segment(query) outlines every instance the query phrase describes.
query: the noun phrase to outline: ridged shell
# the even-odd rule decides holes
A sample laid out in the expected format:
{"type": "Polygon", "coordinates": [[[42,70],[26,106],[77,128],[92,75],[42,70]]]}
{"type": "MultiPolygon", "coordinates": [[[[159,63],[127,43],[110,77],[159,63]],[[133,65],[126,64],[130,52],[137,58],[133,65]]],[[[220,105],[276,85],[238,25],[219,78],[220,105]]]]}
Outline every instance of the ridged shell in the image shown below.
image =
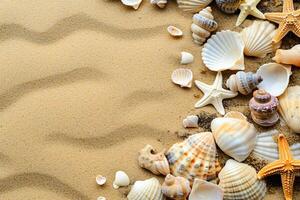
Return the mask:
{"type": "Polygon", "coordinates": [[[220,10],[226,13],[231,14],[235,12],[236,12],[240,5],[241,1],[242,0],[216,0],[216,3],[220,10]]]}
{"type": "Polygon", "coordinates": [[[231,111],[221,118],[215,118],[211,124],[211,128],[212,132],[217,144],[223,152],[230,156],[236,160],[241,162],[247,158],[253,149],[256,141],[257,132],[253,124],[249,123],[246,118],[242,113],[231,111]]]}
{"type": "Polygon", "coordinates": [[[274,59],[273,57],[272,59],[278,63],[294,65],[295,66],[300,67],[300,44],[299,44],[297,45],[296,45],[290,49],[286,50],[282,49],[278,49],[276,52],[274,59]]]}
{"type": "Polygon", "coordinates": [[[142,2],[142,0],[121,0],[121,2],[125,5],[133,8],[137,10],[142,2]]]}
{"type": "Polygon", "coordinates": [[[202,59],[207,68],[213,71],[236,70],[245,70],[244,63],[244,56],[243,52],[244,48],[244,44],[239,33],[227,30],[228,31],[224,31],[218,32],[209,39],[202,50],[202,59]]]}
{"type": "Polygon", "coordinates": [[[127,196],[128,200],[164,200],[165,198],[163,195],[160,183],[159,182],[156,178],[151,178],[144,181],[136,181],[132,187],[131,190],[127,196]]]}
{"type": "Polygon", "coordinates": [[[193,74],[191,70],[190,69],[180,68],[175,70],[174,70],[171,76],[172,82],[181,86],[182,87],[186,87],[191,88],[192,86],[193,74]]]}
{"type": "Polygon", "coordinates": [[[138,158],[139,166],[143,168],[147,169],[153,173],[157,175],[162,174],[162,175],[166,175],[170,173],[168,161],[165,156],[165,150],[163,150],[160,152],[156,153],[156,150],[150,145],[146,145],[143,149],[139,151],[139,156],[138,158]]]}
{"type": "Polygon", "coordinates": [[[191,28],[193,40],[196,44],[202,45],[210,35],[210,34],[218,28],[218,24],[217,23],[214,19],[214,16],[212,15],[212,11],[211,7],[206,7],[206,8],[202,10],[198,13],[193,16],[193,22],[191,26],[191,28]]]}
{"type": "Polygon", "coordinates": [[[165,196],[171,198],[171,199],[182,200],[186,200],[186,199],[190,192],[191,191],[190,182],[186,179],[182,177],[176,177],[170,174],[169,173],[166,177],[164,182],[162,186],[162,191],[165,196]]]}
{"type": "Polygon", "coordinates": [[[178,7],[184,11],[186,12],[190,12],[194,13],[198,12],[204,8],[214,0],[177,0],[178,7]]]}
{"type": "Polygon", "coordinates": [[[291,86],[293,87],[288,87],[284,94],[283,95],[279,97],[279,112],[288,126],[293,132],[300,133],[300,86],[291,86]]]}
{"type": "Polygon", "coordinates": [[[171,174],[175,176],[180,176],[188,179],[192,185],[195,178],[211,181],[216,179],[217,175],[221,168],[218,159],[217,155],[217,151],[215,143],[213,136],[211,132],[204,132],[202,133],[194,134],[182,142],[174,144],[167,152],[167,158],[169,162],[171,174]]]}
{"type": "Polygon", "coordinates": [[[230,159],[226,162],[224,167],[219,174],[220,181],[219,185],[224,191],[224,200],[262,200],[264,197],[267,190],[266,183],[262,180],[258,180],[256,170],[252,167],[246,164],[240,163],[234,160],[230,159]]]}
{"type": "Polygon", "coordinates": [[[261,58],[265,57],[267,54],[272,52],[278,48],[280,47],[281,43],[275,43],[277,44],[272,43],[273,36],[274,36],[276,32],[275,27],[274,25],[267,21],[254,21],[252,25],[248,27],[243,29],[241,33],[243,41],[244,41],[245,45],[244,54],[248,56],[253,56],[261,58]]]}
{"type": "Polygon", "coordinates": [[[191,193],[189,197],[189,200],[223,200],[223,197],[224,193],[221,187],[213,183],[208,182],[200,179],[195,179],[193,185],[193,187],[191,193]]]}

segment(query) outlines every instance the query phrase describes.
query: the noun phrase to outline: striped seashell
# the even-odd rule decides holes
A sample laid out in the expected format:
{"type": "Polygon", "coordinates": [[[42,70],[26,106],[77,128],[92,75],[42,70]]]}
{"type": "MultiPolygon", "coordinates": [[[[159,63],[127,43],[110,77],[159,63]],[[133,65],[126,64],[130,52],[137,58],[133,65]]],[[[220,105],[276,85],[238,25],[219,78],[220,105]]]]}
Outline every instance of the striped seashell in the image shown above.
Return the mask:
{"type": "Polygon", "coordinates": [[[162,186],[162,191],[165,196],[173,199],[180,200],[186,200],[186,199],[190,192],[191,191],[190,182],[186,179],[182,177],[176,177],[170,174],[169,173],[166,177],[164,182],[162,186]]]}
{"type": "Polygon", "coordinates": [[[229,159],[226,163],[224,167],[219,174],[220,181],[219,185],[224,191],[224,200],[262,200],[264,197],[267,190],[266,183],[262,180],[258,180],[256,170],[252,167],[246,164],[235,161],[236,160],[229,159]]]}
{"type": "Polygon", "coordinates": [[[216,0],[216,3],[220,10],[223,12],[230,14],[235,13],[239,7],[240,6],[241,0],[216,0]]]}
{"type": "Polygon", "coordinates": [[[172,72],[171,79],[173,83],[182,86],[180,87],[184,87],[191,88],[192,86],[193,74],[191,70],[190,69],[182,68],[178,68],[172,72]]]}
{"type": "Polygon", "coordinates": [[[216,179],[217,175],[221,168],[218,160],[217,151],[215,143],[213,136],[211,132],[204,132],[202,133],[194,134],[182,142],[174,144],[167,152],[167,158],[169,162],[171,174],[175,176],[180,176],[185,178],[189,180],[192,185],[195,178],[211,181],[216,179]]]}
{"type": "Polygon", "coordinates": [[[214,0],[177,0],[178,7],[184,11],[186,12],[190,12],[194,13],[198,12],[204,8],[212,2],[214,0]]]}
{"type": "Polygon", "coordinates": [[[224,117],[216,118],[211,122],[211,128],[212,132],[217,144],[223,152],[230,156],[236,160],[241,162],[247,158],[253,149],[256,141],[257,132],[253,124],[249,123],[246,118],[242,113],[234,111],[230,111],[232,112],[227,113],[224,117]]]}

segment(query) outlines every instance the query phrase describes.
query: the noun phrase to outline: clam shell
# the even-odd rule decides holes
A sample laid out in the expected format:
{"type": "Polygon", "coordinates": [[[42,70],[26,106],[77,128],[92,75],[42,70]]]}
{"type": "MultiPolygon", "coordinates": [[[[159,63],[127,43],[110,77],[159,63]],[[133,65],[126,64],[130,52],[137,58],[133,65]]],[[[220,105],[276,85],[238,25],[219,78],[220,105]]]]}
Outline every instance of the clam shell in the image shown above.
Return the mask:
{"type": "Polygon", "coordinates": [[[183,35],[183,31],[176,27],[171,25],[172,26],[169,26],[168,25],[167,30],[171,36],[176,37],[181,37],[183,35]]]}
{"type": "Polygon", "coordinates": [[[177,0],[178,7],[184,11],[186,12],[190,12],[194,13],[198,12],[204,8],[214,0],[177,0]]]}
{"type": "Polygon", "coordinates": [[[113,183],[113,187],[114,189],[118,189],[120,187],[124,187],[129,185],[130,184],[130,180],[127,174],[123,171],[117,171],[115,175],[115,179],[113,183]]]}
{"type": "Polygon", "coordinates": [[[180,200],[186,200],[186,199],[189,194],[191,190],[190,186],[190,182],[186,179],[182,177],[177,177],[173,176],[170,174],[169,173],[166,177],[164,182],[162,186],[162,191],[165,196],[173,199],[180,200]]]}
{"type": "Polygon", "coordinates": [[[300,67],[300,44],[299,44],[297,45],[296,45],[290,49],[286,50],[280,49],[277,50],[274,58],[271,58],[278,63],[294,65],[295,66],[300,67]]]}
{"type": "Polygon", "coordinates": [[[190,115],[186,117],[183,121],[183,127],[186,128],[198,128],[199,126],[198,121],[199,123],[199,117],[196,115],[190,115]]]}
{"type": "Polygon", "coordinates": [[[189,64],[193,62],[194,61],[194,57],[191,53],[187,52],[181,52],[181,64],[189,64]]]}
{"type": "Polygon", "coordinates": [[[223,152],[230,156],[236,160],[241,162],[247,158],[253,149],[256,141],[257,132],[254,126],[246,120],[246,117],[241,113],[233,111],[228,113],[223,117],[214,119],[211,124],[211,128],[212,132],[217,144],[223,152]]]}
{"type": "Polygon", "coordinates": [[[137,10],[142,2],[142,0],[121,0],[121,2],[125,5],[133,8],[137,10]]]}
{"type": "Polygon", "coordinates": [[[220,181],[219,185],[224,191],[224,200],[243,200],[241,199],[250,200],[262,200],[264,197],[267,189],[266,184],[263,180],[258,180],[256,172],[254,168],[246,164],[240,163],[234,160],[230,159],[226,163],[224,167],[219,174],[220,181]]]}
{"type": "Polygon", "coordinates": [[[106,177],[102,176],[103,175],[98,175],[96,178],[96,183],[101,186],[105,184],[107,180],[106,177]]]}
{"type": "Polygon", "coordinates": [[[222,188],[215,184],[199,179],[195,179],[193,185],[193,187],[191,193],[189,197],[189,200],[223,200],[223,197],[224,193],[222,189],[222,188]]]}
{"type": "Polygon", "coordinates": [[[216,0],[216,3],[220,10],[226,13],[231,14],[235,12],[236,12],[240,5],[241,1],[242,0],[216,0]]]}
{"type": "Polygon", "coordinates": [[[207,68],[213,71],[236,70],[245,70],[244,63],[244,56],[243,52],[244,48],[244,44],[239,33],[227,30],[227,31],[218,32],[209,39],[202,50],[202,59],[207,68]]]}
{"type": "Polygon", "coordinates": [[[261,76],[263,80],[257,87],[260,89],[263,89],[269,93],[273,96],[280,96],[285,91],[287,87],[289,82],[289,78],[292,73],[291,71],[291,67],[289,66],[284,66],[280,64],[274,63],[269,63],[262,65],[257,71],[257,75],[261,76]]]}
{"type": "Polygon", "coordinates": [[[171,76],[171,78],[172,82],[181,86],[182,87],[186,87],[191,88],[192,86],[193,74],[191,70],[190,69],[180,68],[175,70],[174,70],[171,76]]]}

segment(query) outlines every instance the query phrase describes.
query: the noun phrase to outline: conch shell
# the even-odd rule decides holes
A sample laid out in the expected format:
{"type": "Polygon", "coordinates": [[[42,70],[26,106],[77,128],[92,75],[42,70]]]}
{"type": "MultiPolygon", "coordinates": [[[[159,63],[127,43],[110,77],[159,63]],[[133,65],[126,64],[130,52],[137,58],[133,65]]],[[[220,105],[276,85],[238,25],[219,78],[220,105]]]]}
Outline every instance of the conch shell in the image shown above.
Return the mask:
{"type": "Polygon", "coordinates": [[[300,67],[300,44],[296,45],[288,50],[278,49],[276,52],[275,57],[271,58],[278,63],[286,64],[290,64],[295,66],[300,67]]]}
{"type": "Polygon", "coordinates": [[[186,200],[186,199],[190,192],[191,191],[190,182],[186,179],[182,177],[176,177],[170,174],[169,173],[166,177],[164,182],[162,186],[162,191],[165,196],[173,199],[180,200],[186,200]]]}
{"type": "Polygon", "coordinates": [[[240,5],[241,1],[242,0],[216,0],[216,3],[219,8],[221,11],[226,13],[231,14],[235,12],[236,12],[240,5]]]}

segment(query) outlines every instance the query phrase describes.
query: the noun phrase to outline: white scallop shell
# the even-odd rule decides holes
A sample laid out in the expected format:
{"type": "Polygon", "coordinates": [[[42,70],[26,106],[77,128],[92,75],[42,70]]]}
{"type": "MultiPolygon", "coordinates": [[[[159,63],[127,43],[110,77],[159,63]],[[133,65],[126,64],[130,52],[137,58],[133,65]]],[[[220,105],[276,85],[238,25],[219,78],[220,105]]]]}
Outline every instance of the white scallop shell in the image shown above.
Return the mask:
{"type": "Polygon", "coordinates": [[[199,117],[196,115],[191,115],[187,116],[183,121],[183,124],[184,128],[197,128],[200,126],[198,125],[199,117]]]}
{"type": "Polygon", "coordinates": [[[292,74],[290,66],[284,66],[280,64],[274,63],[269,63],[262,65],[257,71],[257,75],[262,77],[263,81],[256,87],[259,89],[263,89],[269,93],[273,96],[279,96],[284,93],[289,83],[289,79],[291,74],[292,74]]]}
{"type": "Polygon", "coordinates": [[[244,41],[245,45],[244,51],[245,55],[258,57],[262,58],[266,56],[267,54],[272,52],[278,48],[280,47],[280,43],[276,43],[276,44],[272,43],[272,40],[275,33],[276,33],[275,26],[271,23],[267,21],[260,21],[256,20],[258,21],[254,21],[252,25],[248,27],[243,29],[241,33],[243,41],[244,41]]]}
{"type": "Polygon", "coordinates": [[[181,37],[183,35],[183,31],[178,28],[174,26],[171,25],[167,27],[167,30],[171,36],[176,37],[181,37]]]}
{"type": "Polygon", "coordinates": [[[193,13],[198,12],[204,8],[214,0],[177,0],[178,7],[184,11],[187,12],[191,12],[193,13]]]}
{"type": "Polygon", "coordinates": [[[101,186],[102,185],[104,185],[105,184],[107,180],[106,177],[102,176],[103,175],[98,175],[96,178],[96,183],[101,186]]]}
{"type": "Polygon", "coordinates": [[[181,64],[189,64],[193,62],[194,61],[194,57],[191,53],[187,52],[181,52],[181,64]]]}
{"type": "Polygon", "coordinates": [[[245,70],[244,63],[244,56],[243,52],[244,48],[244,44],[241,37],[239,33],[227,30],[227,31],[218,32],[209,39],[208,38],[207,42],[202,50],[202,59],[207,68],[213,71],[236,70],[245,70]]]}
{"type": "Polygon", "coordinates": [[[191,193],[189,197],[189,200],[223,200],[223,197],[224,193],[222,189],[222,188],[215,184],[201,179],[195,179],[193,185],[191,193]]]}
{"type": "Polygon", "coordinates": [[[120,187],[128,186],[130,184],[130,180],[127,174],[123,171],[117,171],[115,175],[115,179],[113,183],[113,187],[114,189],[118,189],[120,187]]]}
{"type": "Polygon", "coordinates": [[[192,86],[193,74],[191,70],[190,69],[180,68],[175,70],[174,70],[171,76],[173,83],[180,85],[182,87],[186,87],[191,88],[192,86]]]}
{"type": "Polygon", "coordinates": [[[163,195],[161,186],[159,182],[156,178],[151,178],[144,181],[136,181],[132,187],[131,190],[127,196],[128,200],[164,200],[165,198],[163,195]]]}
{"type": "Polygon", "coordinates": [[[132,7],[137,10],[142,2],[142,0],[121,0],[121,1],[124,5],[132,7]]]}

